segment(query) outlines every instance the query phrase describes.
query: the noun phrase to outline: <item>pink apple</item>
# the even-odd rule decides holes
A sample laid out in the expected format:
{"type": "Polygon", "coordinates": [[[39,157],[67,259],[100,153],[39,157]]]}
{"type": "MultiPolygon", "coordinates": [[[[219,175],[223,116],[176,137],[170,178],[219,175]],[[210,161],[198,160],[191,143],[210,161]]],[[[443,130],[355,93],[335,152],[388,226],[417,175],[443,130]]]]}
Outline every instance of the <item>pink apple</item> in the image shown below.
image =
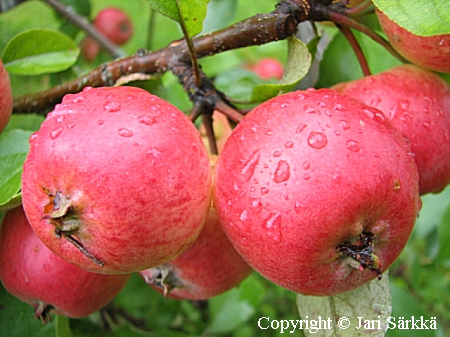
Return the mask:
{"type": "Polygon", "coordinates": [[[109,7],[103,9],[98,13],[93,22],[94,26],[103,34],[110,40],[117,45],[121,45],[128,41],[131,37],[133,33],[133,28],[132,23],[130,19],[126,13],[121,9],[113,7],[109,7]]]}
{"type": "Polygon", "coordinates": [[[86,88],[82,93],[65,96],[62,102],[49,114],[39,130],[30,139],[30,151],[23,167],[22,186],[22,196],[24,208],[31,225],[39,237],[55,254],[80,267],[90,271],[102,273],[128,273],[147,269],[174,259],[193,243],[201,232],[210,206],[211,184],[211,170],[208,156],[199,133],[191,121],[179,110],[167,102],[141,89],[133,87],[86,88]]]}
{"type": "Polygon", "coordinates": [[[0,61],[0,134],[4,130],[9,121],[12,111],[13,99],[11,86],[9,76],[1,60],[0,61]]]}
{"type": "Polygon", "coordinates": [[[211,207],[203,230],[196,242],[174,260],[153,268],[141,271],[140,274],[150,286],[169,297],[181,299],[204,300],[220,294],[236,286],[248,276],[252,270],[249,266],[236,251],[227,238],[220,225],[215,209],[211,207]]]}
{"type": "Polygon", "coordinates": [[[421,36],[415,35],[388,18],[383,12],[377,10],[376,13],[381,26],[393,48],[406,59],[415,64],[439,72],[450,73],[450,34],[437,35],[433,36],[421,36]]]}
{"type": "Polygon", "coordinates": [[[298,293],[321,296],[338,294],[356,288],[381,275],[393,262],[403,249],[411,233],[420,205],[418,190],[418,172],[408,144],[401,134],[392,126],[382,112],[349,97],[328,89],[311,89],[280,95],[259,105],[240,122],[228,139],[219,157],[215,171],[214,203],[224,231],[241,256],[261,275],[281,286],[298,293]]]}
{"type": "Polygon", "coordinates": [[[266,80],[274,78],[278,80],[282,78],[284,71],[284,67],[282,63],[277,59],[267,57],[269,58],[264,58],[260,60],[249,68],[252,71],[262,79],[266,80]]]}
{"type": "Polygon", "coordinates": [[[35,307],[35,316],[41,319],[44,323],[51,319],[50,313],[54,312],[60,315],[76,318],[87,316],[98,310],[110,302],[125,285],[131,275],[106,275],[91,273],[72,265],[54,254],[40,241],[30,226],[21,206],[6,213],[3,223],[0,236],[0,279],[6,290],[19,299],[35,307]]]}
{"type": "Polygon", "coordinates": [[[412,65],[402,65],[387,70],[381,73],[356,80],[336,85],[333,89],[362,101],[382,111],[395,127],[408,139],[419,170],[419,180],[420,194],[442,191],[450,182],[450,85],[439,76],[431,71],[412,65]]]}

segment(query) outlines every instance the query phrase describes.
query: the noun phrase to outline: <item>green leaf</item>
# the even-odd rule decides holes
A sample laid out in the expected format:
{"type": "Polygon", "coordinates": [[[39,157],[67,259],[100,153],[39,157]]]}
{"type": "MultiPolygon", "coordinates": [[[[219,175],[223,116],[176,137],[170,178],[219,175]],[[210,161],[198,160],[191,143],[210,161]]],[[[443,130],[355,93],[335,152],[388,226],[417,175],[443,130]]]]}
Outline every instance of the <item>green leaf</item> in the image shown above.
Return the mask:
{"type": "Polygon", "coordinates": [[[16,35],[8,44],[4,50],[2,58],[6,69],[12,73],[22,75],[36,75],[59,72],[67,69],[75,63],[79,53],[79,49],[74,41],[57,31],[40,29],[32,29],[16,35]]]}
{"type": "Polygon", "coordinates": [[[43,325],[41,321],[34,319],[34,310],[32,306],[21,301],[7,292],[0,283],[0,337],[21,337],[25,336],[42,337],[47,337],[54,336],[54,322],[50,322],[44,325],[43,325]]]}
{"type": "Polygon", "coordinates": [[[38,0],[30,0],[19,4],[19,5],[5,12],[0,14],[0,54],[1,54],[9,41],[16,35],[26,30],[39,28],[52,29],[58,29],[61,24],[61,20],[52,8],[42,1],[38,0]]]}
{"type": "Polygon", "coordinates": [[[69,318],[65,316],[55,315],[55,333],[56,337],[73,337],[72,331],[71,331],[69,323],[69,318]]]}
{"type": "Polygon", "coordinates": [[[445,34],[450,34],[450,7],[447,0],[424,0],[420,1],[402,0],[373,0],[374,5],[392,20],[402,27],[416,35],[425,36],[429,36],[445,34]]]}
{"type": "Polygon", "coordinates": [[[386,323],[391,314],[391,297],[388,276],[386,272],[381,280],[374,280],[358,288],[351,291],[333,296],[323,297],[297,295],[297,306],[301,319],[305,320],[312,323],[311,320],[321,320],[327,322],[322,324],[323,329],[317,331],[310,326],[302,329],[306,336],[338,336],[342,337],[351,336],[383,336],[386,329],[386,323]]]}
{"type": "Polygon", "coordinates": [[[42,123],[45,119],[45,117],[41,115],[33,114],[13,114],[10,119],[4,131],[4,132],[9,131],[15,129],[19,129],[27,131],[37,131],[42,123]]]}
{"type": "Polygon", "coordinates": [[[17,204],[20,195],[22,167],[29,149],[29,138],[32,133],[31,131],[14,130],[0,134],[0,211],[4,211],[17,204]]]}
{"type": "Polygon", "coordinates": [[[207,7],[209,0],[163,0],[165,1],[157,0],[148,0],[150,7],[162,14],[177,22],[185,27],[189,37],[195,36],[202,31],[203,21],[206,17],[207,7]]]}
{"type": "Polygon", "coordinates": [[[283,77],[278,84],[268,84],[258,85],[254,87],[251,96],[251,101],[253,102],[264,101],[279,94],[290,90],[305,76],[309,69],[311,62],[311,55],[306,45],[301,41],[291,36],[288,40],[288,58],[283,77]]]}

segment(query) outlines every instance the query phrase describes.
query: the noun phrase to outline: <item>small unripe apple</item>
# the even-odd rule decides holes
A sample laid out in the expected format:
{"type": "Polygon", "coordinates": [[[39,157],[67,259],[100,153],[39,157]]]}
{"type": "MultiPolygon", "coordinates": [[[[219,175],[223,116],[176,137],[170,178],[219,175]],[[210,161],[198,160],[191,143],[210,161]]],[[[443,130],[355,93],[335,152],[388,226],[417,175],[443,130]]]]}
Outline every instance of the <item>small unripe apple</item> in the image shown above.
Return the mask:
{"type": "Polygon", "coordinates": [[[219,157],[215,170],[214,203],[222,226],[230,241],[245,260],[261,275],[281,286],[298,293],[321,296],[338,294],[356,288],[381,275],[399,255],[408,240],[420,207],[417,168],[406,140],[389,122],[382,112],[361,102],[328,89],[315,90],[311,89],[283,94],[263,103],[246,115],[233,131],[219,157]]]}
{"type": "Polygon", "coordinates": [[[96,41],[95,41],[90,37],[86,37],[82,42],[80,46],[80,51],[83,56],[88,62],[92,62],[100,52],[100,47],[96,41]]]}
{"type": "Polygon", "coordinates": [[[278,80],[282,78],[284,71],[284,67],[282,63],[278,59],[274,58],[268,58],[264,58],[255,63],[254,65],[250,66],[250,70],[252,71],[262,79],[265,80],[272,79],[274,78],[278,80]]]}
{"type": "Polygon", "coordinates": [[[85,88],[81,93],[66,95],[61,103],[49,114],[39,130],[31,136],[29,153],[24,164],[22,179],[22,197],[24,208],[31,225],[39,237],[55,254],[80,267],[90,271],[102,273],[127,273],[140,271],[174,259],[196,240],[201,231],[209,209],[211,200],[211,171],[208,155],[198,131],[190,120],[176,107],[142,89],[134,87],[85,88]]]}
{"type": "Polygon", "coordinates": [[[381,73],[336,85],[333,89],[362,101],[369,105],[381,110],[390,121],[409,141],[419,172],[419,186],[421,195],[432,192],[436,193],[442,191],[450,182],[450,85],[434,72],[409,64],[391,68],[381,73]]]}
{"type": "Polygon", "coordinates": [[[6,213],[0,233],[0,279],[6,290],[19,299],[35,307],[35,316],[45,322],[51,320],[50,312],[74,318],[85,317],[100,309],[113,299],[125,285],[131,275],[106,275],[91,273],[72,265],[54,254],[40,241],[30,226],[21,206],[6,213]]]}
{"type": "Polygon", "coordinates": [[[375,10],[381,26],[393,48],[401,55],[409,61],[417,65],[439,72],[450,73],[450,34],[446,34],[431,36],[418,36],[408,31],[387,17],[382,11],[375,10]]]}
{"type": "Polygon", "coordinates": [[[227,238],[221,227],[215,210],[212,206],[202,232],[196,241],[183,253],[174,260],[153,268],[141,271],[140,274],[148,284],[168,297],[180,299],[203,300],[216,296],[236,286],[241,282],[252,272],[251,268],[236,251],[227,238]]]}
{"type": "Polygon", "coordinates": [[[126,13],[121,9],[112,7],[108,7],[100,11],[95,18],[93,22],[94,26],[109,39],[109,40],[118,45],[122,45],[130,39],[133,33],[133,28],[132,23],[130,19],[126,13]]]}
{"type": "Polygon", "coordinates": [[[9,121],[12,111],[13,99],[11,86],[9,76],[1,60],[0,61],[0,134],[4,130],[9,121]]]}

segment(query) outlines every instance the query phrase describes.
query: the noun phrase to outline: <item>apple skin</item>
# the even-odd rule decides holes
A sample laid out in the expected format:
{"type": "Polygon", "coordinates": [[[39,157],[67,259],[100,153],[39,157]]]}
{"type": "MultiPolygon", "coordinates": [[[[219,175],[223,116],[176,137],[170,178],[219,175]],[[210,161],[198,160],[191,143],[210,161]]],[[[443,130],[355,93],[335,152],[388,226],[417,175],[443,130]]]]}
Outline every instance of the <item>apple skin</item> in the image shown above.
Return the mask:
{"type": "Polygon", "coordinates": [[[432,192],[437,193],[443,190],[450,182],[450,85],[439,76],[431,71],[412,65],[401,65],[389,69],[384,72],[333,86],[332,89],[360,100],[369,105],[381,110],[394,126],[399,130],[401,134],[409,140],[411,149],[415,156],[415,160],[419,171],[419,186],[421,195],[432,192]]]}
{"type": "Polygon", "coordinates": [[[250,66],[250,70],[260,77],[260,78],[264,80],[268,80],[274,78],[281,81],[284,71],[284,67],[282,63],[278,59],[274,58],[268,58],[270,57],[259,60],[255,65],[250,66]]]}
{"type": "Polygon", "coordinates": [[[118,8],[113,7],[109,7],[100,11],[95,18],[93,22],[94,26],[109,39],[109,40],[118,45],[122,45],[130,39],[133,33],[133,28],[132,23],[130,19],[126,13],[122,10],[118,8]]]}
{"type": "Polygon", "coordinates": [[[437,35],[433,36],[421,36],[415,35],[405,29],[387,17],[384,13],[377,9],[376,14],[381,26],[393,48],[406,59],[411,62],[422,67],[432,70],[445,73],[450,73],[450,34],[437,35]]]}
{"type": "Polygon", "coordinates": [[[0,279],[6,290],[19,299],[35,307],[37,317],[41,318],[44,323],[52,318],[48,316],[47,309],[57,314],[75,318],[85,317],[100,309],[113,299],[126,284],[130,276],[125,274],[119,275],[106,275],[91,273],[77,267],[58,257],[45,246],[37,237],[28,222],[21,206],[7,212],[4,219],[0,236],[0,279]]]}
{"type": "Polygon", "coordinates": [[[141,89],[133,87],[88,88],[77,94],[66,95],[61,103],[49,114],[39,130],[31,136],[29,153],[24,164],[22,179],[22,197],[24,208],[31,225],[39,237],[55,254],[84,269],[100,273],[132,273],[152,267],[173,259],[193,243],[201,232],[211,201],[211,170],[207,153],[199,133],[191,121],[179,110],[169,103],[141,89]],[[68,240],[67,235],[55,235],[57,228],[66,230],[67,234],[78,240],[95,259],[89,257],[68,240]]]}
{"type": "Polygon", "coordinates": [[[380,111],[329,89],[309,89],[281,95],[265,102],[254,109],[240,122],[226,142],[215,169],[214,204],[225,233],[242,257],[260,274],[278,285],[298,293],[321,296],[338,294],[360,286],[377,277],[377,273],[337,250],[347,242],[356,242],[363,232],[373,233],[373,257],[380,272],[384,272],[398,256],[408,240],[420,207],[417,170],[407,142],[380,111]]]}
{"type": "Polygon", "coordinates": [[[13,98],[11,86],[9,76],[1,60],[0,61],[0,134],[4,130],[9,121],[11,114],[12,114],[13,98]]]}
{"type": "Polygon", "coordinates": [[[201,234],[192,246],[174,260],[157,267],[141,271],[140,274],[151,287],[171,298],[180,299],[203,300],[216,296],[236,286],[252,273],[251,268],[236,251],[227,238],[221,227],[215,209],[211,207],[204,227],[201,234]],[[171,272],[168,278],[168,285],[161,281],[161,273],[171,272]]]}

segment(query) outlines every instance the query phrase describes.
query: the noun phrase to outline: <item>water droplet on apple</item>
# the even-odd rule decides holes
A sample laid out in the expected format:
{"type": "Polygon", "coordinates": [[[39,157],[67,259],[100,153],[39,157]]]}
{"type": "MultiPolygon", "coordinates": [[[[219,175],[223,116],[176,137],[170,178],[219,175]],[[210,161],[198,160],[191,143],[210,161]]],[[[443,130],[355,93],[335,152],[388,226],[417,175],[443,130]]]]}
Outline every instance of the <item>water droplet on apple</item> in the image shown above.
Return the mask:
{"type": "Polygon", "coordinates": [[[431,123],[427,122],[423,122],[425,123],[422,123],[422,125],[427,131],[431,131],[431,123]]]}
{"type": "Polygon", "coordinates": [[[265,194],[269,193],[270,190],[268,188],[264,187],[263,186],[260,190],[261,195],[267,195],[265,194]]]}
{"type": "Polygon", "coordinates": [[[109,101],[110,102],[105,103],[104,107],[105,111],[113,113],[116,112],[120,111],[121,107],[122,106],[118,103],[109,101]]]}
{"type": "Polygon", "coordinates": [[[74,98],[73,98],[72,102],[75,103],[80,103],[86,100],[85,99],[83,96],[78,95],[74,98]]]}
{"type": "Polygon", "coordinates": [[[276,183],[280,183],[288,180],[290,176],[290,168],[289,164],[285,161],[284,160],[280,160],[278,163],[276,170],[274,174],[274,182],[276,183]]]}
{"type": "Polygon", "coordinates": [[[369,118],[373,119],[375,117],[375,113],[370,110],[366,109],[363,109],[363,111],[369,118]]]}
{"type": "Polygon", "coordinates": [[[281,212],[271,213],[270,215],[266,220],[263,225],[267,231],[267,235],[271,238],[277,243],[281,241],[281,212]]]}
{"type": "Polygon", "coordinates": [[[410,114],[406,114],[406,113],[402,115],[401,119],[405,124],[410,125],[412,124],[412,118],[408,115],[410,114]]]}
{"type": "Polygon", "coordinates": [[[304,124],[301,124],[297,127],[296,132],[297,134],[301,133],[306,127],[308,125],[304,124]]]}
{"type": "Polygon", "coordinates": [[[320,149],[324,148],[327,144],[327,138],[324,133],[318,132],[311,132],[308,138],[308,145],[316,149],[320,149]]]}
{"type": "Polygon", "coordinates": [[[243,167],[241,171],[241,181],[249,181],[253,175],[256,167],[258,165],[260,158],[259,150],[255,150],[252,154],[250,158],[245,162],[243,167]]]}
{"type": "Polygon", "coordinates": [[[285,143],[285,147],[287,148],[291,148],[295,145],[294,144],[292,141],[288,141],[285,143]]]}
{"type": "Polygon", "coordinates": [[[51,133],[50,135],[51,139],[56,139],[61,133],[63,129],[61,127],[57,127],[59,128],[54,129],[51,133]]]}
{"type": "Polygon", "coordinates": [[[245,221],[246,221],[248,217],[248,213],[247,210],[243,210],[241,214],[240,215],[240,220],[245,221]]]}
{"type": "Polygon", "coordinates": [[[309,105],[305,105],[303,108],[304,112],[312,114],[320,114],[321,112],[317,109],[316,108],[309,105]]]}
{"type": "Polygon", "coordinates": [[[154,117],[146,115],[138,117],[138,122],[142,124],[148,125],[152,125],[156,123],[156,121],[154,117]]]}
{"type": "Polygon", "coordinates": [[[346,144],[346,146],[350,151],[354,152],[358,152],[360,149],[360,148],[359,144],[355,141],[351,139],[349,139],[346,144]]]}
{"type": "Polygon", "coordinates": [[[309,180],[311,178],[309,174],[304,174],[303,177],[304,180],[309,180]]]}
{"type": "Polygon", "coordinates": [[[342,111],[346,110],[345,106],[343,106],[343,105],[339,103],[335,103],[332,108],[337,111],[342,111]]]}
{"type": "Polygon", "coordinates": [[[309,161],[305,161],[304,163],[303,161],[303,167],[306,171],[307,170],[310,168],[310,162],[309,161]]]}
{"type": "Polygon", "coordinates": [[[104,120],[98,120],[97,123],[99,125],[103,125],[104,124],[104,120]]]}
{"type": "Polygon", "coordinates": [[[133,136],[133,132],[125,128],[120,128],[118,132],[120,136],[125,137],[131,137],[133,136]]]}
{"type": "Polygon", "coordinates": [[[350,128],[350,124],[345,120],[341,119],[342,120],[339,120],[337,124],[344,130],[348,130],[350,128]]]}
{"type": "Polygon", "coordinates": [[[251,209],[253,212],[260,213],[262,209],[262,203],[258,200],[253,200],[251,203],[251,209]]]}
{"type": "Polygon", "coordinates": [[[275,151],[273,154],[274,157],[280,157],[281,156],[281,152],[279,151],[275,151]]]}
{"type": "Polygon", "coordinates": [[[333,175],[333,179],[336,183],[340,183],[341,181],[341,175],[338,173],[336,173],[333,175]]]}

